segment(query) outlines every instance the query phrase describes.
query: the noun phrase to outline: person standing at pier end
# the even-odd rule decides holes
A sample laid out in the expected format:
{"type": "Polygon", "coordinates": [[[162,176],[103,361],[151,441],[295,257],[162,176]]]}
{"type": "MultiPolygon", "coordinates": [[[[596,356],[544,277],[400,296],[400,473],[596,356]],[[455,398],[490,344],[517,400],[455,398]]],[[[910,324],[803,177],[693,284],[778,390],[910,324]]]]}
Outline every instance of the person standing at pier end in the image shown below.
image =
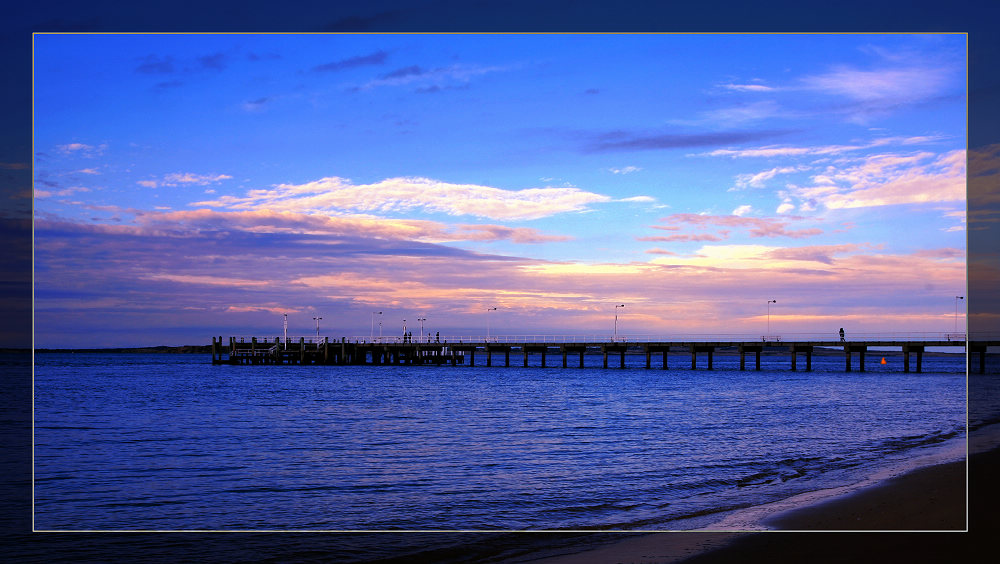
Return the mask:
{"type": "Polygon", "coordinates": [[[840,328],[839,333],[841,342],[845,342],[845,332],[844,328],[840,328]]]}

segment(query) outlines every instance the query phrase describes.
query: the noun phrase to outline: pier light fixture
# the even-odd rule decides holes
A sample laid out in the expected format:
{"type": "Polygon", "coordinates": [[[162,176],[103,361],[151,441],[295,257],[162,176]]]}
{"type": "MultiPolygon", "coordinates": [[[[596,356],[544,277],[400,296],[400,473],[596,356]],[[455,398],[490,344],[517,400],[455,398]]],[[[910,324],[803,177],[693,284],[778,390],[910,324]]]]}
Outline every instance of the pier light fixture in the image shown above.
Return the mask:
{"type": "Polygon", "coordinates": [[[958,328],[958,321],[957,323],[958,315],[958,301],[960,300],[964,300],[964,296],[956,296],[955,299],[955,331],[957,334],[958,328]]]}
{"type": "Polygon", "coordinates": [[[767,305],[767,331],[768,337],[770,334],[770,304],[775,303],[776,305],[776,299],[771,299],[773,300],[768,300],[767,305]]]}
{"type": "Polygon", "coordinates": [[[486,310],[487,316],[486,320],[487,322],[487,341],[489,341],[490,337],[489,311],[496,311],[498,307],[491,307],[486,310]]]}
{"type": "MultiPolygon", "coordinates": [[[[382,316],[382,311],[372,312],[372,317],[370,340],[374,341],[374,319],[375,315],[382,316]]],[[[381,317],[380,318],[379,324],[380,330],[380,341],[381,339],[381,317]]]]}
{"type": "Polygon", "coordinates": [[[623,304],[619,305],[615,305],[614,329],[613,341],[618,341],[617,334],[617,329],[618,315],[617,308],[623,308],[626,306],[623,304]]]}
{"type": "Polygon", "coordinates": [[[319,321],[324,318],[320,317],[313,317],[316,323],[316,335],[317,343],[319,340],[319,321]]]}
{"type": "Polygon", "coordinates": [[[287,350],[287,339],[288,341],[287,332],[288,323],[287,320],[287,313],[283,313],[283,331],[284,339],[283,337],[284,345],[284,349],[287,350]]]}
{"type": "Polygon", "coordinates": [[[417,319],[420,323],[420,339],[422,342],[423,338],[424,332],[424,327],[423,322],[427,319],[422,317],[417,319]]]}

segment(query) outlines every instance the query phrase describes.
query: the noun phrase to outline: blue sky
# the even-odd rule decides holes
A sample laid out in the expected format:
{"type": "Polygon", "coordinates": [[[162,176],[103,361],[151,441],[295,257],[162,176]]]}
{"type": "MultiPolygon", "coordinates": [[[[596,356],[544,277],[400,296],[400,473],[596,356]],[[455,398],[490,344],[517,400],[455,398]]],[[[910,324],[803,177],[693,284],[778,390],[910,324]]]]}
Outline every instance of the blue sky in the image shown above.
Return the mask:
{"type": "Polygon", "coordinates": [[[385,34],[165,35],[39,34],[34,37],[35,313],[37,347],[199,343],[217,334],[277,334],[284,312],[296,334],[311,335],[314,316],[323,316],[328,336],[368,335],[374,310],[394,332],[402,319],[422,317],[443,334],[482,334],[486,309],[498,307],[492,324],[503,333],[607,333],[616,303],[627,304],[620,331],[637,335],[692,333],[762,333],[769,298],[772,324],[784,334],[833,331],[843,325],[860,332],[953,331],[956,295],[965,294],[965,35],[385,34]]]}

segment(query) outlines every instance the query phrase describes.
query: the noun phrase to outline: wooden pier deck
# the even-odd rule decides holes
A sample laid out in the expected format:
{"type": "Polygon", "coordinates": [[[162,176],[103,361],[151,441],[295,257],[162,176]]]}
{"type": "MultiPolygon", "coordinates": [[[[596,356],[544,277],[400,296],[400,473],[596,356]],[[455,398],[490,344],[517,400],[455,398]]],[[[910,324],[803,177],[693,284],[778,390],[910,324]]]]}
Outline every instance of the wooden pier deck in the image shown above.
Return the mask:
{"type": "MultiPolygon", "coordinates": [[[[646,368],[668,369],[668,354],[690,357],[690,369],[697,369],[699,354],[707,361],[706,368],[712,371],[715,354],[739,355],[739,370],[747,370],[749,355],[753,370],[761,370],[761,355],[788,355],[791,370],[812,370],[812,357],[817,348],[828,354],[843,351],[845,371],[865,371],[866,353],[873,348],[898,348],[903,357],[904,372],[922,372],[924,351],[930,347],[967,347],[971,364],[970,372],[985,372],[987,349],[1000,346],[1000,341],[931,340],[797,341],[648,341],[562,342],[540,341],[506,342],[481,340],[451,342],[436,340],[377,342],[319,339],[285,340],[230,337],[226,344],[220,336],[212,339],[212,364],[259,365],[293,364],[311,365],[475,365],[477,353],[487,366],[500,365],[511,367],[511,354],[521,356],[522,366],[529,366],[529,355],[540,355],[541,367],[548,366],[548,355],[560,357],[562,368],[570,367],[570,358],[576,367],[584,368],[584,354],[601,354],[604,368],[609,368],[609,358],[618,357],[617,367],[625,368],[626,353],[644,355],[646,368]]],[[[884,356],[886,351],[871,351],[884,356]]]]}

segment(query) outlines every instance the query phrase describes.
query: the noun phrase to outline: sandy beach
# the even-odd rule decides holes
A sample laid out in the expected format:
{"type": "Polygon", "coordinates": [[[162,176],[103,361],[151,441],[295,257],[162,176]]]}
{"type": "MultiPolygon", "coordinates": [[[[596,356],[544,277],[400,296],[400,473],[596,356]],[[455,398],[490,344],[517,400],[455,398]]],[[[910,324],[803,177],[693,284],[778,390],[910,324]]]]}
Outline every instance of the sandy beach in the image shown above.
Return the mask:
{"type": "Polygon", "coordinates": [[[620,564],[633,563],[656,564],[707,564],[756,561],[781,562],[833,562],[881,560],[915,562],[961,561],[977,553],[979,546],[989,546],[991,532],[1000,527],[1000,518],[994,508],[1000,500],[1000,486],[995,479],[1000,473],[1000,452],[997,428],[981,435],[968,459],[928,465],[853,488],[846,488],[846,494],[822,497],[815,503],[792,500],[744,513],[727,523],[740,523],[760,532],[736,532],[736,527],[730,530],[654,533],[640,537],[629,537],[619,542],[586,552],[536,560],[547,564],[620,564]]]}

